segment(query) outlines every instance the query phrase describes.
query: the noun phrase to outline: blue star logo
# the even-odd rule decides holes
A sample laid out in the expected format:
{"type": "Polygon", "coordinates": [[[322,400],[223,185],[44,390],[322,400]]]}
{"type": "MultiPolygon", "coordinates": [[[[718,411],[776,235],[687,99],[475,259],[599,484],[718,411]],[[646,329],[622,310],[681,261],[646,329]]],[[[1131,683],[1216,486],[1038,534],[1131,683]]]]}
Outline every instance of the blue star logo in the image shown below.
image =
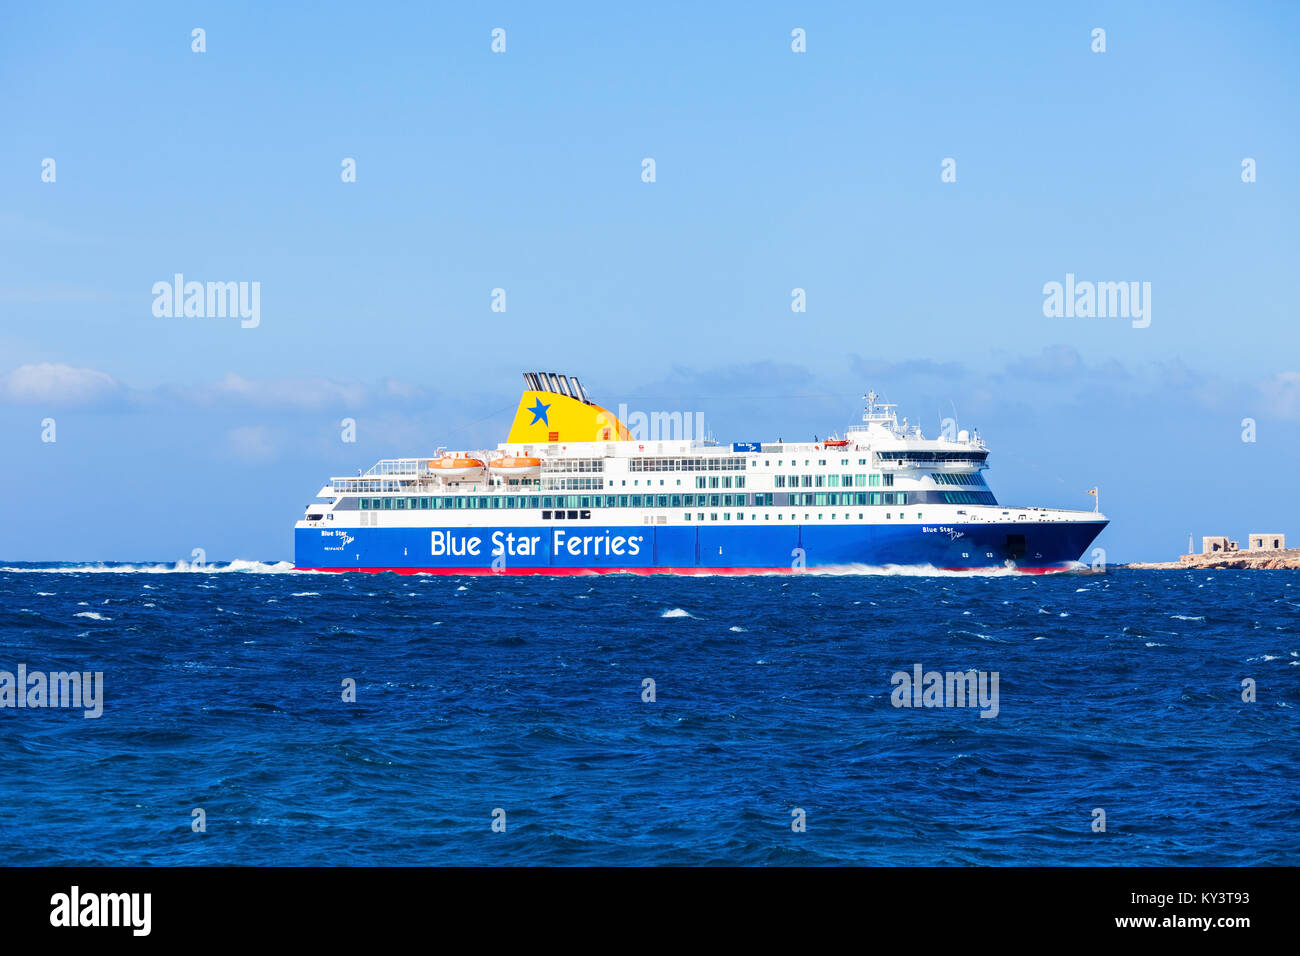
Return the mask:
{"type": "Polygon", "coordinates": [[[539,397],[534,406],[528,410],[534,415],[530,425],[536,424],[540,421],[544,424],[550,425],[546,414],[551,406],[551,404],[542,404],[539,397]]]}

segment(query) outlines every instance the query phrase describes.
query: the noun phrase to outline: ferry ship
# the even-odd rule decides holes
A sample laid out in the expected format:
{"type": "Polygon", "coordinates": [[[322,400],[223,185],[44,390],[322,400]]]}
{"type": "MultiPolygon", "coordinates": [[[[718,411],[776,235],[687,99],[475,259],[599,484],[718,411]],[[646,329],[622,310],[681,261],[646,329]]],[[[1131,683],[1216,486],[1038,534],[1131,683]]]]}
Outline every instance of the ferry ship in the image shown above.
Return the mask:
{"type": "Polygon", "coordinates": [[[918,426],[899,425],[895,406],[868,393],[861,423],[825,440],[729,443],[692,438],[639,440],[617,416],[593,402],[577,377],[530,371],[505,442],[493,449],[439,450],[431,456],[383,460],[356,477],[332,477],[295,526],[295,564],[299,569],[442,574],[745,573],[898,566],[958,570],[1009,568],[1036,573],[1074,568],[1108,521],[1098,512],[1000,505],[984,478],[990,452],[976,431],[927,440],[918,426]]]}

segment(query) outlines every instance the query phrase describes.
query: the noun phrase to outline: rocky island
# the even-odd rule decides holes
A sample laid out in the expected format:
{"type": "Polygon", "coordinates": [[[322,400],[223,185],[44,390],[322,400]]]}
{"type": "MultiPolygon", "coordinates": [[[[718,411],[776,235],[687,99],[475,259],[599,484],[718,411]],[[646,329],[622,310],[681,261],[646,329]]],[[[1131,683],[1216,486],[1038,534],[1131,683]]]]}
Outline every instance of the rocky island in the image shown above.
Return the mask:
{"type": "Polygon", "coordinates": [[[1238,543],[1225,537],[1204,537],[1201,552],[1182,555],[1176,562],[1135,562],[1122,566],[1139,569],[1283,569],[1300,570],[1300,548],[1287,548],[1282,534],[1251,534],[1248,538],[1248,548],[1240,549],[1238,543]]]}

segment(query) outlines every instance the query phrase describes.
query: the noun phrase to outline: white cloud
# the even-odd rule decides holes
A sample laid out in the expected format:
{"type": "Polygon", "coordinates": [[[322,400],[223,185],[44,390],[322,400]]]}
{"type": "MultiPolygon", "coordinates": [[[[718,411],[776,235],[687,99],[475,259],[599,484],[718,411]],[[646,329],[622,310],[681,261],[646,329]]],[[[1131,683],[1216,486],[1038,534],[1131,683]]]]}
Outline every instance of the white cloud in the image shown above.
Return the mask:
{"type": "Polygon", "coordinates": [[[270,461],[278,456],[278,444],[272,431],[265,426],[241,426],[229,430],[226,434],[226,443],[231,455],[246,461],[270,461]]]}
{"type": "Polygon", "coordinates": [[[20,366],[0,379],[0,394],[11,401],[23,403],[82,404],[113,396],[122,389],[109,374],[94,369],[76,368],[62,364],[43,363],[20,366]]]}
{"type": "Polygon", "coordinates": [[[228,372],[225,378],[210,388],[211,394],[218,400],[231,398],[256,404],[314,409],[332,406],[355,406],[365,402],[367,395],[365,387],[358,384],[343,384],[320,378],[311,378],[291,380],[251,380],[228,372]]]}
{"type": "Polygon", "coordinates": [[[1300,372],[1292,371],[1284,371],[1276,374],[1273,378],[1262,383],[1260,387],[1270,411],[1280,418],[1294,420],[1300,419],[1300,372]]]}

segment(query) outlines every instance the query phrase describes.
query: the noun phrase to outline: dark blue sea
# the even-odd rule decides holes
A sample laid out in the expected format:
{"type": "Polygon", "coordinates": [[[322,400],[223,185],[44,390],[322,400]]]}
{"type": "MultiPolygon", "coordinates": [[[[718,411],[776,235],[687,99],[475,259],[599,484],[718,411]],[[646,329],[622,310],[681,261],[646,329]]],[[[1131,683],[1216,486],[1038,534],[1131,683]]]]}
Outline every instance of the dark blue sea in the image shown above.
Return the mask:
{"type": "Polygon", "coordinates": [[[1045,576],[845,576],[509,578],[311,574],[244,561],[224,568],[13,566],[1,570],[0,670],[103,672],[103,716],[92,720],[75,708],[0,708],[0,852],[7,864],[757,864],[1232,864],[1300,864],[1300,575],[1283,571],[1136,571],[1045,576]],[[894,707],[892,674],[923,670],[998,673],[998,707],[894,707]],[[1256,700],[1243,702],[1243,680],[1254,680],[1256,700]],[[355,680],[356,702],[343,701],[345,680],[355,680]]]}

